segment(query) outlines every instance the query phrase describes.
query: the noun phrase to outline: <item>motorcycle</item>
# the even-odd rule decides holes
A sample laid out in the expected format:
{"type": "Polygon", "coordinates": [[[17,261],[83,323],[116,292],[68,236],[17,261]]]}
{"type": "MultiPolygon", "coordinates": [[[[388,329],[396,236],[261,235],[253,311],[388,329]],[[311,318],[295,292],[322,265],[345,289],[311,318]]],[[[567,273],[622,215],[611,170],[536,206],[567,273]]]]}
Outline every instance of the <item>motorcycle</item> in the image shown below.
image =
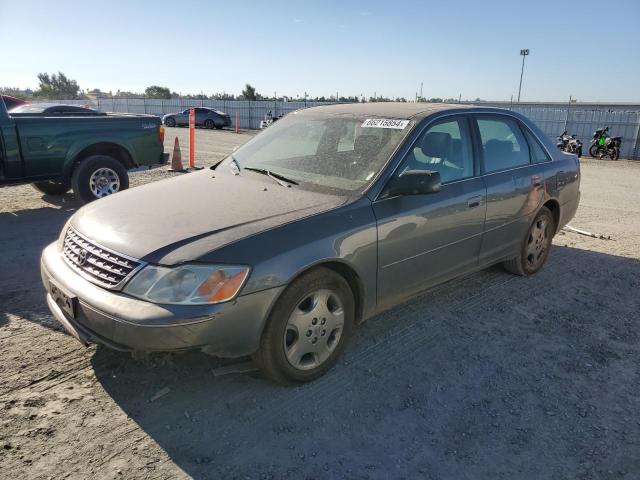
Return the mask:
{"type": "Polygon", "coordinates": [[[557,138],[557,147],[562,151],[569,153],[575,154],[579,157],[582,156],[582,142],[576,138],[576,135],[569,135],[566,130],[557,138]]]}
{"type": "Polygon", "coordinates": [[[273,116],[272,112],[270,111],[269,111],[260,122],[260,129],[263,129],[268,127],[278,120],[284,116],[284,114],[283,114],[279,116],[273,116]]]}
{"type": "Polygon", "coordinates": [[[603,158],[608,157],[612,160],[617,160],[619,157],[622,137],[609,137],[608,135],[609,127],[608,126],[603,129],[597,129],[594,133],[589,150],[589,154],[593,157],[602,159],[603,158]]]}

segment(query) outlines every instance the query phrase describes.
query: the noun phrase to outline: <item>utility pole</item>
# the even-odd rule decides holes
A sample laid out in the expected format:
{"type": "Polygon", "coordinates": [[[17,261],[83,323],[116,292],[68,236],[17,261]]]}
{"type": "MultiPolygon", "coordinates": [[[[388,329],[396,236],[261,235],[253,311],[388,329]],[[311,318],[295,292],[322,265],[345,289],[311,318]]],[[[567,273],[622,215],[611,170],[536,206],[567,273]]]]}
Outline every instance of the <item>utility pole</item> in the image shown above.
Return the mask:
{"type": "Polygon", "coordinates": [[[521,54],[523,58],[522,63],[521,74],[519,87],[518,94],[518,104],[520,101],[523,75],[525,60],[526,56],[529,55],[530,51],[529,49],[521,49],[520,52],[520,56],[521,54]]]}
{"type": "Polygon", "coordinates": [[[423,82],[421,82],[420,89],[420,97],[424,96],[423,95],[423,82]]]}

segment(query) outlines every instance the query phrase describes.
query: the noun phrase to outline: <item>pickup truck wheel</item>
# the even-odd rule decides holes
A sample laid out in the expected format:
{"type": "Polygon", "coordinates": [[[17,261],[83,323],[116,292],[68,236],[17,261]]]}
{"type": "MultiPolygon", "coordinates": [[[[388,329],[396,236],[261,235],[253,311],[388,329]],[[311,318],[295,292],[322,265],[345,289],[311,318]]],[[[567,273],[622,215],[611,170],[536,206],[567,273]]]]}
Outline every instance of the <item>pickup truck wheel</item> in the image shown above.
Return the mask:
{"type": "Polygon", "coordinates": [[[522,276],[528,276],[537,273],[544,265],[548,257],[551,246],[555,224],[552,213],[546,207],[542,207],[527,232],[521,246],[520,256],[504,262],[505,269],[511,273],[522,276]]]}
{"type": "Polygon", "coordinates": [[[353,328],[355,315],[355,303],[351,289],[345,279],[330,269],[319,267],[304,274],[288,286],[276,303],[269,317],[261,339],[259,350],[253,355],[253,359],[267,377],[281,384],[293,384],[311,381],[321,376],[335,364],[349,337],[353,328]]]}
{"type": "Polygon", "coordinates": [[[102,197],[107,196],[128,188],[129,184],[128,173],[122,164],[117,160],[112,157],[104,155],[95,155],[83,159],[76,167],[73,172],[71,184],[76,197],[83,203],[87,203],[102,197]]]}
{"type": "Polygon", "coordinates": [[[61,195],[66,193],[71,189],[71,185],[69,180],[50,180],[48,181],[35,182],[31,184],[35,189],[45,194],[50,195],[61,195]]]}

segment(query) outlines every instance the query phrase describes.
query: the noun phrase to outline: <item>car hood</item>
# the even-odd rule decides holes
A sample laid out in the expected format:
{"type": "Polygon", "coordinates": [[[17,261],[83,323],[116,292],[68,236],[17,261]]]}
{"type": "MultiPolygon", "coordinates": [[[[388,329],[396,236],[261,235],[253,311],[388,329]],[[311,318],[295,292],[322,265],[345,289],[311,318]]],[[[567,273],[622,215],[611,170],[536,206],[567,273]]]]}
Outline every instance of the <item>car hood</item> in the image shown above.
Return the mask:
{"type": "Polygon", "coordinates": [[[290,188],[281,186],[270,178],[247,172],[237,176],[208,170],[186,174],[176,178],[155,182],[109,196],[84,206],[71,219],[71,226],[94,243],[122,254],[153,263],[172,264],[193,260],[217,248],[270,228],[338,207],[348,201],[347,197],[310,192],[296,187],[290,188]]]}

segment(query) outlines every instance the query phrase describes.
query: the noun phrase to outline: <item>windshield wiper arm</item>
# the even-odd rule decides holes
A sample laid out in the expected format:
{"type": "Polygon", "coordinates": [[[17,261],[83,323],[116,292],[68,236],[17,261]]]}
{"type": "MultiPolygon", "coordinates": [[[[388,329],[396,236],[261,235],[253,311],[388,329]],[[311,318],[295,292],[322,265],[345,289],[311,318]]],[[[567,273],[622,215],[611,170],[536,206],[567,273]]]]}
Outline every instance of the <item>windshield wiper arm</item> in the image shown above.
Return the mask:
{"type": "Polygon", "coordinates": [[[280,174],[271,172],[270,170],[251,167],[245,167],[244,170],[248,170],[263,174],[273,179],[281,185],[286,187],[290,187],[290,184],[297,185],[299,183],[280,174]]]}

